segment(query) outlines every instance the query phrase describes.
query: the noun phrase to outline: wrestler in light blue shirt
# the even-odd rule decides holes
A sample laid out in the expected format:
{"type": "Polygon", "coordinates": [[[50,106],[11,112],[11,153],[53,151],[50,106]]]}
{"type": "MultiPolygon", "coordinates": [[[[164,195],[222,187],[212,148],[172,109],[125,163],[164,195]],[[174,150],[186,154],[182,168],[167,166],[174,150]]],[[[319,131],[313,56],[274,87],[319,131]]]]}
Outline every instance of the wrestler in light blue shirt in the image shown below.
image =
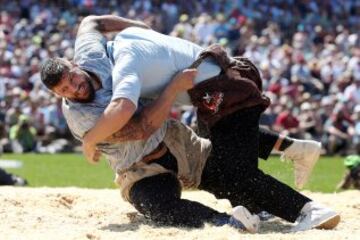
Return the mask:
{"type": "MultiPolygon", "coordinates": [[[[78,139],[81,140],[85,133],[91,129],[96,123],[111,100],[113,94],[112,85],[112,78],[111,74],[113,66],[107,54],[105,46],[107,41],[100,33],[87,33],[81,35],[76,39],[75,46],[75,52],[74,61],[80,68],[96,75],[101,83],[102,87],[95,92],[95,97],[93,101],[89,103],[84,103],[74,102],[67,99],[63,99],[63,112],[69,127],[74,136],[78,139]]],[[[166,133],[166,123],[154,133],[151,137],[145,140],[130,141],[113,144],[100,144],[99,148],[108,160],[110,165],[113,170],[121,170],[129,167],[134,163],[142,159],[142,157],[153,151],[163,139],[166,133]]],[[[140,103],[145,102],[145,100],[140,100],[140,103]]]]}
{"type": "MultiPolygon", "coordinates": [[[[153,99],[157,97],[177,72],[189,67],[196,59],[202,50],[202,48],[190,42],[158,33],[154,31],[131,27],[120,32],[113,41],[106,42],[105,37],[98,33],[89,33],[80,35],[76,40],[74,61],[81,68],[96,75],[102,84],[102,88],[96,91],[94,100],[90,103],[80,103],[64,100],[63,105],[64,115],[73,134],[80,140],[96,123],[111,100],[119,98],[125,98],[131,100],[136,106],[146,99],[153,99]]],[[[124,142],[115,144],[101,145],[101,149],[108,159],[113,169],[123,169],[130,166],[155,149],[163,139],[166,133],[166,123],[148,139],[124,142]]],[[[198,68],[198,73],[195,84],[216,75],[220,72],[220,68],[212,62],[204,62],[198,68]]],[[[176,103],[190,105],[191,103],[187,93],[179,94],[176,103]]]]}

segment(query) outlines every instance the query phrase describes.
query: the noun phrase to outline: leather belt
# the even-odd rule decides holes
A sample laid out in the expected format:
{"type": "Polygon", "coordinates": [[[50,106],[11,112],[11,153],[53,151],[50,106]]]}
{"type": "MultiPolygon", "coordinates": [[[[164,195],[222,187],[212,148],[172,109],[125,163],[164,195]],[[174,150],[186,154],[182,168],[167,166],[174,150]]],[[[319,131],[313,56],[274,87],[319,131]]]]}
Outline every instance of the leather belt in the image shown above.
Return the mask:
{"type": "Polygon", "coordinates": [[[165,154],[168,150],[168,149],[164,142],[161,142],[155,150],[154,150],[149,154],[143,157],[144,158],[140,161],[147,163],[145,164],[149,164],[155,160],[159,159],[160,158],[165,155],[165,154]]]}

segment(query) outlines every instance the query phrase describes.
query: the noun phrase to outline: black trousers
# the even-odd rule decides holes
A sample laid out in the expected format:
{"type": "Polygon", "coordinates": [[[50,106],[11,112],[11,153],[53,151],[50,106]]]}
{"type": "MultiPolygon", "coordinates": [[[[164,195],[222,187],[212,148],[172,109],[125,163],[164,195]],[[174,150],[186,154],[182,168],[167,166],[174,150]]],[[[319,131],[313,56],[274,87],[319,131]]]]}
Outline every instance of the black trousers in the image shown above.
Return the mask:
{"type": "Polygon", "coordinates": [[[218,198],[225,198],[229,200],[233,206],[240,205],[244,205],[252,212],[259,212],[263,210],[267,211],[290,222],[294,222],[298,216],[301,209],[310,199],[270,176],[265,174],[258,168],[259,142],[259,129],[258,122],[261,110],[260,108],[248,108],[225,117],[215,124],[210,130],[210,137],[213,147],[212,152],[205,166],[202,176],[201,186],[198,188],[211,192],[218,198]]]}
{"type": "MultiPolygon", "coordinates": [[[[259,146],[258,157],[264,160],[267,160],[270,155],[275,144],[279,137],[279,133],[273,132],[263,127],[259,127],[259,146]]],[[[201,137],[205,138],[209,138],[210,134],[208,130],[199,122],[198,125],[198,130],[197,134],[201,137]]]]}
{"type": "Polygon", "coordinates": [[[271,153],[279,137],[279,134],[275,132],[273,132],[265,128],[261,127],[259,127],[259,132],[258,130],[259,136],[258,142],[259,141],[258,147],[259,145],[258,152],[258,157],[264,160],[267,160],[271,153]]]}
{"type": "MultiPolygon", "coordinates": [[[[258,122],[260,109],[252,108],[235,113],[219,121],[210,131],[210,139],[213,145],[213,150],[205,166],[199,188],[212,193],[218,198],[227,198],[233,206],[243,205],[254,213],[264,210],[292,222],[296,219],[303,205],[310,200],[287,186],[258,170],[258,155],[266,160],[278,138],[276,134],[263,130],[259,131],[258,122]],[[259,141],[262,145],[259,149],[259,141]]],[[[201,227],[206,222],[213,222],[218,218],[228,216],[197,202],[181,199],[181,186],[176,176],[177,170],[176,158],[169,152],[155,162],[174,172],[172,173],[165,173],[143,179],[135,183],[130,191],[131,202],[138,211],[158,224],[192,227],[201,227]]]]}
{"type": "Polygon", "coordinates": [[[141,213],[146,217],[158,224],[172,226],[195,227],[202,227],[205,222],[213,222],[218,218],[230,217],[227,214],[219,212],[200,203],[184,199],[181,199],[181,185],[176,175],[177,171],[177,162],[174,156],[168,151],[164,156],[157,160],[155,162],[174,172],[171,173],[159,174],[155,176],[145,178],[135,183],[130,190],[130,197],[132,205],[141,213]]]}

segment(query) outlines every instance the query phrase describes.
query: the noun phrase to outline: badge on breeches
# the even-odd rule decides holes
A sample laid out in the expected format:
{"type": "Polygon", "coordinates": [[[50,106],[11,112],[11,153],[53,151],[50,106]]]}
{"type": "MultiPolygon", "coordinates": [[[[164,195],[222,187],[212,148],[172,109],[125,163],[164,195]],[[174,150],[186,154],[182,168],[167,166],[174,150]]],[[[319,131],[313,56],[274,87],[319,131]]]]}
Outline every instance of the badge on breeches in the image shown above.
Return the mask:
{"type": "Polygon", "coordinates": [[[219,107],[223,101],[224,93],[222,92],[215,92],[211,93],[205,92],[205,94],[202,98],[202,103],[205,107],[207,109],[213,113],[214,114],[215,114],[219,111],[219,107]]]}

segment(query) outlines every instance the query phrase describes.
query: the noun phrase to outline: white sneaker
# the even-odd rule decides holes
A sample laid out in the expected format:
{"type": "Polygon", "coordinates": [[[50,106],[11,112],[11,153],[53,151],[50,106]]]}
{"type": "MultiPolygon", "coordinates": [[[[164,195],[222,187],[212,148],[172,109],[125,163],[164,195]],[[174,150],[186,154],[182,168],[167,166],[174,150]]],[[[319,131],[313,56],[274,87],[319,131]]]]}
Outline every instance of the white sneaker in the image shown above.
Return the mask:
{"type": "Polygon", "coordinates": [[[232,216],[234,218],[242,223],[248,232],[253,233],[257,233],[259,228],[260,221],[259,216],[255,215],[256,214],[252,215],[244,206],[238,206],[234,208],[233,207],[232,216]]]}
{"type": "Polygon", "coordinates": [[[312,201],[305,204],[301,211],[300,215],[297,220],[295,226],[290,230],[293,232],[310,230],[315,228],[320,229],[332,229],[336,227],[340,221],[340,216],[334,211],[326,207],[312,201]]]}
{"type": "Polygon", "coordinates": [[[294,164],[295,186],[301,190],[307,181],[310,175],[315,164],[319,158],[321,150],[321,143],[316,141],[308,140],[297,140],[295,139],[293,143],[282,153],[281,159],[287,159],[292,160],[294,164]]]}

